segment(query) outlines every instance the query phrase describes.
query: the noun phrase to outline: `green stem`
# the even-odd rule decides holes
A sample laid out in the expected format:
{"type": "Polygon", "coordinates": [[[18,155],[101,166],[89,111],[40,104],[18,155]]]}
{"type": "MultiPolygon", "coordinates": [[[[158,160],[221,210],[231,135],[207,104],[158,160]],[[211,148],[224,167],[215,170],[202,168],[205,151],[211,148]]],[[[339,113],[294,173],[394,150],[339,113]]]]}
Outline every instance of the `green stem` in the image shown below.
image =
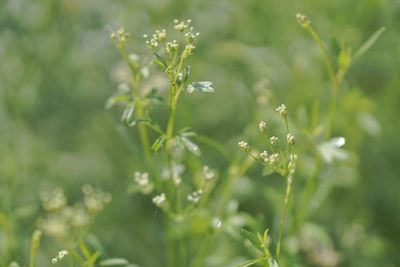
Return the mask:
{"type": "Polygon", "coordinates": [[[324,61],[331,84],[331,100],[328,118],[325,130],[325,138],[329,138],[332,130],[336,114],[337,98],[338,91],[340,87],[340,82],[336,77],[332,62],[329,57],[328,52],[324,44],[318,34],[314,30],[310,24],[306,29],[312,37],[322,52],[324,61]]]}
{"type": "Polygon", "coordinates": [[[276,248],[276,258],[278,259],[280,255],[281,247],[281,242],[283,234],[283,231],[286,219],[287,208],[291,193],[292,185],[293,172],[290,169],[287,178],[287,184],[285,197],[284,202],[284,206],[280,219],[279,227],[278,232],[278,238],[276,248]]]}
{"type": "Polygon", "coordinates": [[[318,157],[316,161],[316,164],[312,172],[308,178],[306,182],[305,188],[302,193],[298,207],[295,219],[295,228],[297,228],[298,229],[304,220],[306,216],[312,196],[314,193],[317,187],[318,175],[322,166],[322,161],[320,157],[318,157]]]}
{"type": "MultiPolygon", "coordinates": [[[[143,149],[145,155],[145,159],[147,163],[150,167],[153,167],[153,164],[151,155],[150,144],[148,136],[148,132],[146,126],[142,124],[138,125],[139,136],[143,149]]],[[[136,109],[137,115],[139,118],[143,118],[145,114],[144,113],[143,105],[141,100],[139,98],[136,102],[136,109]]]]}

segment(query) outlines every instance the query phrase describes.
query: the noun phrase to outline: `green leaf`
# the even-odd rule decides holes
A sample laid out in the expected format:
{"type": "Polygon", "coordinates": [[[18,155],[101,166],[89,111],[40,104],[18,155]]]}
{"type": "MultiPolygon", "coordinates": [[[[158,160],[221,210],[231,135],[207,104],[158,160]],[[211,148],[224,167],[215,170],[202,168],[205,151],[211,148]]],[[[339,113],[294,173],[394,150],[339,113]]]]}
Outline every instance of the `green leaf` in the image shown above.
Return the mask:
{"type": "Polygon", "coordinates": [[[190,75],[191,68],[190,65],[187,65],[185,68],[184,72],[183,81],[184,82],[186,82],[188,79],[190,75]]]}
{"type": "Polygon", "coordinates": [[[166,141],[167,137],[166,135],[162,135],[156,139],[150,148],[156,152],[163,146],[165,141],[166,141]]]}
{"type": "Polygon", "coordinates": [[[269,229],[267,229],[264,231],[263,238],[263,243],[264,247],[267,247],[268,245],[268,233],[269,229]]]}
{"type": "Polygon", "coordinates": [[[359,58],[371,48],[380,37],[386,29],[385,27],[382,27],[373,34],[359,49],[355,52],[354,57],[355,60],[359,58]]]}
{"type": "Polygon", "coordinates": [[[247,230],[242,228],[240,231],[240,232],[244,238],[248,239],[252,244],[253,246],[262,252],[263,252],[263,250],[259,241],[257,235],[247,230]]]}
{"type": "Polygon", "coordinates": [[[121,258],[109,258],[111,259],[107,259],[100,262],[100,266],[124,266],[129,264],[129,261],[125,259],[121,258]]]}
{"type": "Polygon", "coordinates": [[[122,122],[126,123],[127,124],[128,124],[134,112],[135,104],[132,102],[130,103],[126,106],[124,110],[121,118],[122,122]]]}
{"type": "Polygon", "coordinates": [[[264,166],[264,167],[262,171],[262,176],[267,176],[273,173],[274,173],[274,168],[272,166],[268,165],[264,166]]]}
{"type": "Polygon", "coordinates": [[[106,109],[108,109],[116,105],[117,104],[121,103],[125,103],[129,101],[130,99],[131,98],[127,95],[115,94],[111,96],[107,99],[105,106],[106,109]]]}
{"type": "Polygon", "coordinates": [[[161,56],[156,53],[153,53],[156,58],[156,59],[153,60],[152,63],[156,63],[157,64],[163,68],[166,69],[168,68],[168,64],[166,62],[161,56]]]}
{"type": "Polygon", "coordinates": [[[260,258],[258,259],[250,260],[237,266],[238,267],[245,267],[250,266],[262,261],[266,260],[266,258],[260,258]]]}
{"type": "Polygon", "coordinates": [[[347,69],[351,64],[352,60],[352,52],[351,47],[345,46],[347,47],[343,47],[340,52],[338,58],[338,64],[339,68],[343,69],[347,69]]]}
{"type": "Polygon", "coordinates": [[[134,127],[139,124],[143,123],[144,124],[151,123],[151,120],[148,118],[140,118],[133,120],[128,123],[129,128],[130,127],[134,127]]]}
{"type": "Polygon", "coordinates": [[[158,92],[157,90],[153,88],[150,92],[145,95],[145,98],[150,100],[153,101],[161,103],[165,102],[164,101],[164,100],[160,95],[159,97],[158,92]]]}
{"type": "Polygon", "coordinates": [[[191,83],[187,86],[187,90],[189,93],[193,93],[195,91],[209,92],[213,93],[215,91],[214,88],[211,87],[213,83],[209,81],[201,81],[199,82],[195,82],[191,83]]]}
{"type": "Polygon", "coordinates": [[[278,263],[275,261],[277,260],[271,259],[268,260],[269,267],[279,267],[278,263]]]}
{"type": "Polygon", "coordinates": [[[191,152],[197,156],[200,156],[201,154],[201,152],[199,146],[193,142],[189,139],[183,136],[181,136],[182,143],[183,143],[187,150],[191,152]]]}

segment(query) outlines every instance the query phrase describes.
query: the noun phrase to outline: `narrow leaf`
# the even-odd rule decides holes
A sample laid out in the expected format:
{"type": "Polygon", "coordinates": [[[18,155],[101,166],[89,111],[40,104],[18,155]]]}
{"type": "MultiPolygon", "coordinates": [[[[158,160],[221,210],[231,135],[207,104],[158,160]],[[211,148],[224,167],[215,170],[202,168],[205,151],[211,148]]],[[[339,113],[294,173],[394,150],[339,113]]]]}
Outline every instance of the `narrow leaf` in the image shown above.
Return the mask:
{"type": "Polygon", "coordinates": [[[248,239],[251,242],[254,247],[261,251],[263,251],[260,243],[258,239],[257,235],[247,230],[242,228],[240,231],[240,232],[244,238],[248,239]]]}
{"type": "Polygon", "coordinates": [[[152,143],[151,149],[155,151],[156,152],[161,148],[166,140],[166,135],[161,135],[161,136],[157,138],[153,144],[152,143]]]}
{"type": "Polygon", "coordinates": [[[183,136],[181,136],[181,138],[182,142],[187,149],[191,152],[197,156],[200,156],[201,154],[201,152],[199,146],[187,138],[183,136]]]}
{"type": "Polygon", "coordinates": [[[169,68],[168,67],[168,64],[166,62],[161,56],[156,53],[153,53],[156,58],[152,63],[155,63],[159,65],[165,69],[169,68]]]}
{"type": "Polygon", "coordinates": [[[266,258],[260,258],[258,259],[250,260],[244,263],[237,266],[238,267],[245,267],[250,266],[262,261],[266,260],[266,258]]]}
{"type": "Polygon", "coordinates": [[[385,27],[382,27],[373,34],[359,49],[355,52],[354,57],[355,60],[359,58],[360,57],[372,47],[386,29],[385,27]]]}
{"type": "Polygon", "coordinates": [[[108,98],[105,105],[105,108],[108,109],[112,107],[117,104],[121,103],[125,103],[129,101],[130,99],[131,98],[127,95],[115,94],[108,98]]]}
{"type": "Polygon", "coordinates": [[[127,123],[129,122],[134,112],[135,104],[132,102],[128,104],[124,110],[121,118],[122,122],[127,123]]]}
{"type": "Polygon", "coordinates": [[[100,262],[100,266],[124,266],[130,263],[129,262],[129,261],[125,259],[121,258],[109,258],[111,259],[107,259],[100,262]]]}

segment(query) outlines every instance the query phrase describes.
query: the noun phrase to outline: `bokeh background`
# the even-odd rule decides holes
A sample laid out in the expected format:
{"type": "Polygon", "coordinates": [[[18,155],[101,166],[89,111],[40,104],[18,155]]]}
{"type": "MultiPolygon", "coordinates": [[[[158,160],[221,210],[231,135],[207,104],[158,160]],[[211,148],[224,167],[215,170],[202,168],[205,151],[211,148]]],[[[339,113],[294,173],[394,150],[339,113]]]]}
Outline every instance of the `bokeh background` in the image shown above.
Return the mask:
{"type": "MultiPolygon", "coordinates": [[[[312,219],[325,229],[341,257],[340,266],[400,266],[400,144],[399,140],[400,124],[400,2],[393,0],[365,0],[361,1],[333,0],[320,1],[236,0],[117,0],[113,1],[97,0],[0,0],[0,263],[5,264],[12,259],[27,262],[30,235],[43,211],[40,206],[39,193],[45,187],[63,187],[70,201],[80,199],[80,187],[87,182],[113,193],[113,200],[97,218],[92,231],[102,243],[109,256],[124,257],[142,266],[162,266],[161,217],[156,217],[148,243],[144,244],[155,209],[148,197],[127,195],[126,190],[130,174],[135,170],[142,170],[143,158],[135,131],[120,124],[118,111],[104,109],[105,100],[116,90],[123,69],[120,57],[110,38],[110,33],[122,26],[130,33],[129,50],[149,59],[141,35],[171,25],[174,18],[191,19],[201,34],[192,63],[194,80],[213,80],[216,93],[212,96],[184,97],[178,116],[179,125],[190,125],[198,132],[217,140],[235,155],[240,154],[235,144],[240,136],[251,136],[257,127],[256,118],[262,117],[263,111],[253,108],[260,101],[267,105],[286,103],[295,116],[301,117],[302,112],[315,98],[315,93],[327,86],[326,75],[318,48],[296,22],[295,13],[301,12],[309,15],[315,27],[334,55],[334,44],[344,42],[355,49],[381,26],[388,29],[373,48],[351,69],[344,86],[347,96],[338,103],[342,108],[337,120],[337,134],[345,136],[357,157],[356,169],[346,173],[329,191],[312,219]]],[[[248,185],[248,191],[238,193],[241,211],[256,215],[271,214],[266,191],[261,192],[245,178],[242,185],[248,185]]],[[[50,239],[45,239],[38,257],[45,265],[59,250],[50,239]]],[[[214,153],[205,152],[204,160],[222,173],[228,162],[214,153]]],[[[226,236],[224,245],[215,254],[229,258],[236,249],[226,236]]]]}

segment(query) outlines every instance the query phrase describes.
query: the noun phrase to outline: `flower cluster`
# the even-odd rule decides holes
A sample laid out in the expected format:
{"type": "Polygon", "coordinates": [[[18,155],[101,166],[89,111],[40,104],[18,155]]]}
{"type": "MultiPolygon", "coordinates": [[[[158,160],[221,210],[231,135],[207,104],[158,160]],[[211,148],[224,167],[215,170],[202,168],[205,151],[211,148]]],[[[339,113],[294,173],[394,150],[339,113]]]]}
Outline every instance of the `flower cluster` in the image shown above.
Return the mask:
{"type": "Polygon", "coordinates": [[[152,202],[158,207],[162,207],[162,206],[166,201],[166,197],[165,193],[160,193],[162,194],[156,195],[156,196],[152,198],[152,202]]]}
{"type": "Polygon", "coordinates": [[[130,35],[130,33],[125,32],[125,29],[123,28],[121,28],[115,32],[112,32],[111,34],[111,38],[114,42],[117,47],[121,49],[124,49],[126,45],[127,39],[130,35]]]}
{"type": "Polygon", "coordinates": [[[46,217],[39,219],[38,226],[44,233],[57,239],[60,243],[66,247],[71,248],[77,245],[84,236],[95,215],[104,208],[105,205],[111,201],[111,194],[102,191],[89,185],[85,185],[81,188],[84,195],[83,200],[72,205],[73,206],[68,205],[63,191],[60,187],[53,190],[45,191],[41,192],[40,196],[41,196],[43,208],[47,211],[46,217]]]}
{"type": "Polygon", "coordinates": [[[59,251],[57,256],[56,257],[52,259],[52,263],[55,264],[59,261],[63,259],[67,254],[68,256],[68,251],[66,250],[62,250],[60,251],[59,251]]]}
{"type": "Polygon", "coordinates": [[[287,117],[288,112],[286,106],[283,104],[276,108],[276,111],[283,120],[286,128],[286,144],[280,144],[278,137],[273,135],[271,137],[269,134],[269,130],[265,121],[261,121],[258,126],[260,132],[267,138],[268,146],[270,151],[265,150],[257,155],[254,155],[250,148],[250,146],[247,142],[243,141],[238,143],[239,147],[250,154],[254,158],[261,162],[265,167],[267,173],[275,172],[283,176],[290,173],[295,157],[293,150],[295,143],[295,136],[289,132],[289,127],[287,117]]]}
{"type": "Polygon", "coordinates": [[[311,22],[309,17],[303,14],[298,13],[297,15],[296,13],[296,18],[299,24],[304,28],[308,27],[311,23],[311,22]]]}

